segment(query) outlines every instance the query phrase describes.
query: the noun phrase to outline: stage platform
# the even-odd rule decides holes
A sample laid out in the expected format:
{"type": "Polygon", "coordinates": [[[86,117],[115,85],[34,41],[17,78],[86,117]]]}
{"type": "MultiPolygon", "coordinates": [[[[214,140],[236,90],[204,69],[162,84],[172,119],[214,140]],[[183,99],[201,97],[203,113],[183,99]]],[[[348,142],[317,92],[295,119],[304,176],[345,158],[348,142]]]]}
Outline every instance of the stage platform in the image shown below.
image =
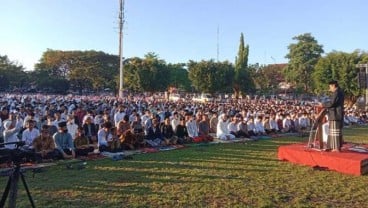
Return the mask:
{"type": "Polygon", "coordinates": [[[308,148],[306,142],[301,144],[297,144],[285,145],[279,147],[278,152],[278,159],[288,161],[293,163],[316,167],[323,169],[333,170],[338,172],[355,175],[363,175],[368,173],[368,146],[352,144],[344,144],[341,152],[329,152],[308,148]]]}

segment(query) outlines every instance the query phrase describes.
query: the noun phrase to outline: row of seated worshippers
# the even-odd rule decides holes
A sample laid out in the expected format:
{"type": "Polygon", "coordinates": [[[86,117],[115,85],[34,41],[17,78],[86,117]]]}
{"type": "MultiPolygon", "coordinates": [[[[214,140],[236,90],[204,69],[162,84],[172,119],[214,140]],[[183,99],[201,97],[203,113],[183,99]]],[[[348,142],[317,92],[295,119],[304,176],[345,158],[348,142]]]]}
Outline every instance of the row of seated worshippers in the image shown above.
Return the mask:
{"type": "MultiPolygon", "coordinates": [[[[238,137],[246,137],[248,138],[280,132],[291,132],[310,125],[310,119],[304,116],[298,117],[287,115],[284,118],[280,117],[276,118],[275,114],[259,116],[255,119],[251,116],[244,118],[239,114],[234,115],[229,120],[227,114],[221,114],[219,118],[214,112],[209,120],[209,114],[205,113],[196,115],[192,113],[187,113],[182,115],[173,112],[173,116],[165,116],[163,120],[158,114],[150,114],[149,118],[143,114],[144,122],[139,114],[136,114],[132,123],[128,115],[125,115],[122,120],[118,122],[116,127],[108,118],[101,126],[98,130],[96,138],[91,137],[86,135],[86,125],[78,126],[74,134],[67,131],[69,122],[62,122],[58,123],[58,131],[52,130],[54,126],[51,124],[42,126],[41,131],[37,133],[33,120],[27,120],[27,127],[22,133],[21,138],[14,137],[14,141],[21,139],[27,142],[27,146],[36,154],[38,158],[53,159],[72,158],[78,156],[86,156],[98,148],[100,152],[105,151],[118,151],[143,147],[155,147],[168,145],[181,144],[192,142],[208,142],[214,139],[211,135],[211,123],[216,125],[216,129],[213,133],[220,139],[226,140],[238,137]]],[[[14,125],[9,129],[9,122],[5,122],[5,127],[4,136],[7,142],[12,141],[9,135],[16,135],[19,130],[14,125]]],[[[86,118],[87,125],[91,119],[86,118]]]]}
{"type": "Polygon", "coordinates": [[[219,139],[224,140],[231,140],[237,138],[257,138],[258,136],[262,136],[279,133],[296,133],[306,129],[310,128],[312,122],[312,118],[310,118],[305,114],[299,117],[293,115],[287,114],[284,116],[279,115],[276,119],[276,114],[268,115],[258,115],[255,120],[252,115],[245,119],[241,114],[237,114],[229,118],[228,114],[221,114],[217,122],[216,131],[216,135],[219,139]]]}
{"type": "MultiPolygon", "coordinates": [[[[154,147],[193,142],[203,142],[214,141],[211,133],[210,123],[215,121],[209,119],[207,113],[195,115],[191,113],[187,113],[184,115],[179,115],[175,113],[171,116],[165,116],[162,122],[159,115],[147,113],[151,115],[143,121],[140,115],[136,114],[133,122],[129,122],[129,118],[126,114],[123,119],[118,123],[116,129],[110,122],[104,123],[98,133],[98,147],[100,151],[117,151],[123,149],[134,149],[146,146],[154,147]]],[[[311,119],[306,114],[296,118],[295,114],[276,117],[275,113],[270,116],[258,116],[255,121],[251,116],[245,120],[239,113],[230,118],[225,114],[220,115],[217,119],[217,114],[213,114],[211,118],[216,118],[216,127],[215,134],[217,138],[224,140],[230,140],[239,137],[245,137],[249,138],[276,133],[296,132],[302,129],[308,128],[311,124],[311,119]]]]}
{"type": "Polygon", "coordinates": [[[84,136],[83,129],[79,128],[78,135],[73,139],[71,134],[67,132],[66,122],[60,122],[58,125],[58,131],[52,135],[50,133],[50,127],[47,125],[43,125],[39,131],[35,126],[35,121],[31,120],[27,120],[27,128],[23,130],[21,134],[19,134],[21,127],[14,124],[16,123],[8,119],[4,124],[5,129],[3,133],[5,143],[3,151],[7,157],[2,157],[2,161],[11,160],[14,154],[22,153],[23,159],[26,161],[41,162],[45,160],[54,160],[74,158],[80,156],[87,156],[90,152],[94,151],[94,145],[90,144],[88,138],[84,136]],[[25,143],[17,143],[21,141],[25,143]],[[19,144],[23,144],[20,147],[19,144]]]}
{"type": "MultiPolygon", "coordinates": [[[[96,141],[90,139],[85,133],[83,126],[78,126],[75,135],[68,132],[67,123],[63,122],[58,123],[58,129],[55,133],[52,129],[53,125],[43,125],[40,130],[35,126],[35,120],[27,120],[26,128],[20,134],[21,125],[16,126],[16,121],[7,121],[3,124],[5,128],[4,133],[5,143],[20,141],[25,141],[26,145],[22,147],[22,151],[27,152],[26,159],[33,161],[68,159],[83,156],[87,156],[97,149],[101,152],[106,151],[114,152],[131,149],[136,149],[142,147],[154,147],[195,142],[203,142],[212,141],[213,137],[209,135],[209,124],[207,114],[204,114],[202,119],[197,124],[193,115],[189,114],[184,117],[180,117],[178,124],[173,127],[170,117],[166,117],[163,122],[160,122],[160,116],[154,115],[143,124],[138,114],[132,124],[126,115],[116,128],[110,120],[102,124],[98,132],[96,141]]],[[[16,149],[15,144],[9,144],[4,147],[9,150],[16,149]]]]}
{"type": "Polygon", "coordinates": [[[276,133],[295,132],[299,130],[308,128],[311,124],[311,119],[305,115],[298,117],[287,115],[283,118],[276,119],[276,115],[266,116],[259,116],[255,119],[252,117],[245,119],[238,113],[229,120],[227,114],[222,114],[219,119],[215,112],[210,120],[207,113],[196,115],[188,113],[185,116],[174,113],[173,116],[168,116],[164,118],[164,122],[161,122],[160,116],[149,113],[151,117],[142,121],[140,114],[135,114],[135,120],[130,123],[127,114],[117,125],[117,134],[109,122],[107,126],[103,125],[98,135],[98,144],[100,151],[111,151],[117,148],[128,149],[134,149],[146,145],[154,147],[165,145],[177,144],[181,144],[189,142],[214,141],[210,133],[215,133],[216,137],[223,140],[233,139],[237,137],[245,137],[249,138],[276,133]],[[215,131],[211,132],[210,123],[215,123],[216,127],[215,131]]]}
{"type": "MultiPolygon", "coordinates": [[[[48,127],[48,134],[53,140],[46,150],[43,145],[38,144],[38,148],[34,147],[35,152],[46,158],[68,158],[79,156],[87,155],[97,148],[101,151],[118,151],[128,149],[135,149],[147,146],[155,147],[176,144],[181,144],[190,142],[213,141],[212,135],[216,135],[220,139],[230,139],[236,137],[249,137],[279,132],[291,132],[299,128],[306,128],[310,123],[310,118],[305,117],[305,122],[303,116],[297,117],[293,114],[282,117],[274,114],[252,117],[254,116],[243,117],[236,114],[229,119],[223,119],[222,114],[220,119],[215,112],[206,112],[194,114],[189,112],[178,115],[178,111],[174,112],[170,115],[150,113],[147,109],[148,113],[141,116],[139,113],[133,114],[125,114],[121,120],[116,123],[117,119],[112,120],[108,116],[104,117],[105,122],[100,125],[93,125],[93,115],[86,115],[81,127],[77,125],[77,129],[73,131],[69,130],[73,121],[73,116],[66,115],[67,121],[67,127],[63,126],[63,131],[60,133],[60,125],[66,122],[55,122],[59,119],[48,116],[47,126],[42,124],[40,137],[47,132],[44,128],[48,127]],[[211,129],[211,123],[217,126],[213,132],[211,129]],[[224,131],[232,135],[223,136],[224,131]],[[56,151],[52,150],[53,148],[51,143],[54,143],[56,151]],[[95,129],[93,134],[88,131],[95,129]],[[67,141],[65,142],[56,142],[58,141],[67,141]]],[[[28,146],[32,145],[32,140],[36,140],[34,133],[30,133],[32,138],[23,138],[28,141],[28,146]]],[[[11,112],[8,119],[13,120],[13,115],[11,112]]],[[[25,117],[23,121],[29,121],[25,117]]],[[[58,117],[58,113],[54,114],[58,117]]]]}
{"type": "Polygon", "coordinates": [[[344,123],[346,126],[355,125],[367,125],[368,123],[368,116],[367,112],[355,112],[352,110],[347,110],[344,115],[344,123]]]}
{"type": "Polygon", "coordinates": [[[209,132],[209,122],[207,114],[202,115],[202,119],[197,123],[192,114],[188,114],[184,116],[177,117],[173,119],[169,116],[164,118],[163,122],[161,122],[161,118],[156,114],[152,114],[150,118],[147,119],[143,122],[140,115],[136,115],[133,122],[129,122],[128,116],[126,116],[117,124],[117,128],[113,127],[111,122],[104,123],[98,133],[98,140],[97,144],[99,151],[112,151],[129,150],[145,147],[156,147],[197,142],[205,142],[212,141],[213,139],[209,132]],[[173,125],[176,121],[177,123],[173,125]]]}

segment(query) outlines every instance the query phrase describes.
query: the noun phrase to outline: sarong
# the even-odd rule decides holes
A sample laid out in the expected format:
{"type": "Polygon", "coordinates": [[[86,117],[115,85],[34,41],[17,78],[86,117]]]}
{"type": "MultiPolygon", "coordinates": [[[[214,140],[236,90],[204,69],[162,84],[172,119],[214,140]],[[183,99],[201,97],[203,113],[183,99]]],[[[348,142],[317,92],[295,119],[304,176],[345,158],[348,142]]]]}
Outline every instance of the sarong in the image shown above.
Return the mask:
{"type": "Polygon", "coordinates": [[[331,120],[333,121],[329,121],[329,130],[327,146],[328,149],[339,150],[341,149],[342,145],[342,121],[337,121],[331,120]]]}

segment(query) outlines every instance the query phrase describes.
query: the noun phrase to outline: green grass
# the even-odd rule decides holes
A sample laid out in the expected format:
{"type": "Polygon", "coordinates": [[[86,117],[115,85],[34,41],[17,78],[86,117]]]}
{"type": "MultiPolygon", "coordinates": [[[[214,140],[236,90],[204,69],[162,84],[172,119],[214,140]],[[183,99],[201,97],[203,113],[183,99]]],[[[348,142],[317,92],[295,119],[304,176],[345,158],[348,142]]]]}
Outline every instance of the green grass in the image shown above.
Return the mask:
{"type": "MultiPolygon", "coordinates": [[[[368,177],[348,175],[332,171],[316,171],[310,167],[291,164],[277,160],[277,150],[278,146],[307,140],[308,138],[292,137],[235,144],[223,144],[192,146],[184,149],[154,153],[134,155],[132,160],[113,161],[109,158],[95,161],[88,161],[86,168],[81,170],[71,169],[66,169],[64,164],[50,167],[43,172],[34,175],[29,171],[25,173],[26,179],[37,207],[156,207],[305,207],[365,207],[368,202],[368,177]]],[[[350,128],[344,130],[345,140],[361,143],[368,143],[368,128],[350,128]]],[[[20,181],[17,207],[30,207],[24,188],[20,181]]],[[[0,186],[5,187],[7,177],[0,177],[0,186]]]]}

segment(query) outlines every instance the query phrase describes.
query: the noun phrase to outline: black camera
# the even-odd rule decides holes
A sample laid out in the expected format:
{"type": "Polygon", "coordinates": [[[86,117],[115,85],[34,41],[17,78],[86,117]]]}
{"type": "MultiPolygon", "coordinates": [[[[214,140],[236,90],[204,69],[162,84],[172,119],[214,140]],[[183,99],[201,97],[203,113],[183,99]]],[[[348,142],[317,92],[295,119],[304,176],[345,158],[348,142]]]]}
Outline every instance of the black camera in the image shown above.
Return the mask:
{"type": "Polygon", "coordinates": [[[29,155],[29,150],[22,148],[26,143],[23,141],[19,141],[17,142],[13,142],[3,143],[2,145],[14,145],[16,149],[12,149],[4,148],[0,149],[0,160],[5,162],[12,163],[13,167],[9,175],[8,181],[0,201],[0,207],[4,207],[6,201],[9,195],[8,207],[16,207],[16,201],[18,189],[17,183],[20,177],[25,189],[26,189],[27,195],[31,204],[31,207],[35,207],[34,202],[31,196],[30,192],[26,183],[25,178],[21,170],[21,165],[29,155]],[[5,161],[2,159],[6,159],[5,161]]]}
{"type": "Polygon", "coordinates": [[[24,141],[18,141],[16,142],[12,142],[4,143],[0,144],[1,145],[10,145],[14,144],[15,145],[15,149],[11,149],[5,148],[0,149],[0,163],[7,162],[13,162],[13,164],[17,164],[15,165],[22,163],[29,153],[28,152],[28,151],[21,148],[22,147],[26,144],[25,143],[24,141]]]}

